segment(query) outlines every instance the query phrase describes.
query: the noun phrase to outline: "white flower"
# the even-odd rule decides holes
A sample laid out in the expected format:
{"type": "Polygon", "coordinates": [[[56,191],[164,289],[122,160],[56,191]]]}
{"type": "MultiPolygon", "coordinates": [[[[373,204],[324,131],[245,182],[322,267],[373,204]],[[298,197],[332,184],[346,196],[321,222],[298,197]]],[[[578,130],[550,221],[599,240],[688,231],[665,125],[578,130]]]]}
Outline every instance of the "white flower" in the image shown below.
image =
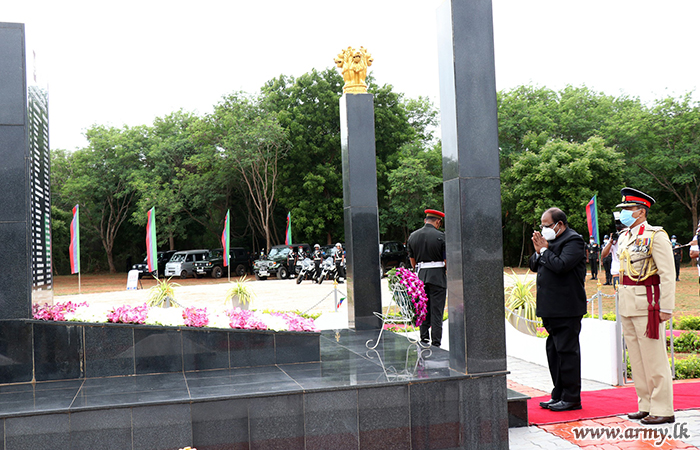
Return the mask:
{"type": "Polygon", "coordinates": [[[155,308],[150,308],[145,323],[151,325],[174,326],[184,326],[183,310],[180,308],[170,307],[172,308],[161,308],[157,307],[155,308]]]}
{"type": "Polygon", "coordinates": [[[65,318],[66,321],[72,321],[94,323],[100,323],[107,322],[107,315],[109,311],[109,308],[101,308],[93,306],[80,306],[72,313],[66,313],[65,318]]]}
{"type": "Polygon", "coordinates": [[[287,331],[288,327],[286,322],[283,317],[262,313],[257,313],[256,311],[255,316],[264,323],[266,324],[269,330],[280,331],[287,331]]]}
{"type": "Polygon", "coordinates": [[[217,313],[219,312],[210,314],[209,318],[209,322],[207,327],[218,328],[230,328],[230,318],[224,313],[217,313]]]}

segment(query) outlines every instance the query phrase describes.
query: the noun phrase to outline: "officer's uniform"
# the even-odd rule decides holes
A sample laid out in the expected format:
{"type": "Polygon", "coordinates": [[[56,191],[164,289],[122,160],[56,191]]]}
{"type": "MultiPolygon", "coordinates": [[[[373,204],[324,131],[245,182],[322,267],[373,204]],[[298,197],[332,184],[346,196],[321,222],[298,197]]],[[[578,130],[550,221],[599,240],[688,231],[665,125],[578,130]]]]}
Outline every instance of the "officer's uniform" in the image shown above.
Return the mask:
{"type": "Polygon", "coordinates": [[[320,248],[315,248],[315,249],[312,254],[312,258],[314,262],[315,266],[315,270],[314,279],[315,279],[319,277],[321,273],[321,265],[323,258],[322,252],[321,252],[320,248]]]}
{"type": "Polygon", "coordinates": [[[598,257],[601,250],[597,243],[594,242],[587,245],[588,258],[590,263],[591,275],[592,279],[597,279],[598,271],[598,257]]]}
{"type": "MultiPolygon", "coordinates": [[[[427,314],[424,323],[420,325],[420,332],[421,340],[425,343],[430,342],[435,346],[441,346],[443,317],[446,298],[445,239],[444,233],[438,230],[431,223],[426,223],[423,227],[413,232],[408,238],[407,245],[409,257],[415,258],[418,277],[424,284],[428,302],[427,314]]],[[[445,214],[434,210],[426,210],[427,216],[434,216],[443,220],[445,214]]]]}
{"type": "MultiPolygon", "coordinates": [[[[675,301],[675,274],[672,248],[667,233],[660,227],[650,226],[646,221],[620,233],[618,254],[620,261],[619,310],[637,395],[639,411],[650,416],[673,417],[673,391],[672,378],[666,349],[665,324],[659,322],[659,312],[672,313],[675,301]]],[[[649,196],[630,188],[623,188],[623,201],[617,207],[644,205],[650,207],[655,201],[649,196]]]]}
{"type": "Polygon", "coordinates": [[[293,248],[290,248],[290,252],[288,253],[287,262],[287,267],[289,275],[293,277],[295,273],[296,256],[293,248]]]}

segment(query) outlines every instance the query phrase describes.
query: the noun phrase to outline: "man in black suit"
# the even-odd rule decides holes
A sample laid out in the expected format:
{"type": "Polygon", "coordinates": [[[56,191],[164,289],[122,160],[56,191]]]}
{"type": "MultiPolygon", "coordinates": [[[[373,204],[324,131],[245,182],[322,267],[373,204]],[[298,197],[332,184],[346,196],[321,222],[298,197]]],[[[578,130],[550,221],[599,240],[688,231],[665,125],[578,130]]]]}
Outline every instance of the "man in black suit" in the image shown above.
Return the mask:
{"type": "Polygon", "coordinates": [[[579,234],[568,226],[566,215],[559,208],[549,208],[541,217],[541,233],[537,231],[533,232],[532,240],[535,250],[529,261],[530,270],[537,273],[537,302],[536,315],[542,318],[544,327],[549,333],[546,343],[546,348],[549,368],[554,386],[549,401],[540,403],[541,407],[556,411],[563,411],[581,409],[580,393],[581,389],[581,369],[579,335],[581,327],[581,320],[587,309],[587,302],[585,288],[586,264],[585,242],[579,234]]]}

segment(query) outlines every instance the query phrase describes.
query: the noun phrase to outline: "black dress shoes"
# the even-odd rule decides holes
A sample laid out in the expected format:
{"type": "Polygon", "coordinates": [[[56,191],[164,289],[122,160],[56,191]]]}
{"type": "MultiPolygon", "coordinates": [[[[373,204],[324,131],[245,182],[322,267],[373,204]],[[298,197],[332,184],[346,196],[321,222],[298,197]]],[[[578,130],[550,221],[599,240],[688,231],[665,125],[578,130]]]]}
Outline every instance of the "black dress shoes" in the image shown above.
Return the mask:
{"type": "Polygon", "coordinates": [[[648,416],[649,414],[648,412],[640,411],[639,412],[633,413],[628,414],[628,418],[631,420],[637,420],[642,419],[648,416]]]}
{"type": "Polygon", "coordinates": [[[655,425],[667,423],[671,423],[675,422],[675,416],[657,416],[647,415],[645,418],[641,419],[641,423],[647,425],[655,425]]]}
{"type": "Polygon", "coordinates": [[[578,410],[582,409],[581,402],[568,402],[563,400],[556,403],[551,404],[548,409],[552,411],[558,412],[565,411],[578,410]]]}
{"type": "Polygon", "coordinates": [[[549,409],[549,406],[555,403],[561,402],[560,401],[560,399],[550,399],[549,401],[545,402],[541,402],[539,403],[540,407],[544,408],[545,409],[549,409]]]}

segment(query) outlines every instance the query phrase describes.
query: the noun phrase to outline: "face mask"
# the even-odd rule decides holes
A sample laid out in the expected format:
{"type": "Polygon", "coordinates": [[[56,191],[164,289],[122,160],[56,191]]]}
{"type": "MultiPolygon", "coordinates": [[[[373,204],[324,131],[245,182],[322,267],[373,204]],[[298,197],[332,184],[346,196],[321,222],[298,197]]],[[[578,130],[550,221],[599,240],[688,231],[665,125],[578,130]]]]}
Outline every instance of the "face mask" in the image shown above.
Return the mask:
{"type": "Polygon", "coordinates": [[[548,241],[554,240],[557,236],[557,234],[555,230],[556,226],[553,228],[549,228],[547,227],[543,228],[541,233],[544,238],[548,241]]]}
{"type": "Polygon", "coordinates": [[[635,223],[636,219],[633,215],[633,211],[629,210],[622,210],[620,214],[620,220],[626,227],[630,227],[631,226],[635,223]]]}
{"type": "Polygon", "coordinates": [[[676,239],[672,239],[671,242],[674,244],[677,242],[676,239]]]}

